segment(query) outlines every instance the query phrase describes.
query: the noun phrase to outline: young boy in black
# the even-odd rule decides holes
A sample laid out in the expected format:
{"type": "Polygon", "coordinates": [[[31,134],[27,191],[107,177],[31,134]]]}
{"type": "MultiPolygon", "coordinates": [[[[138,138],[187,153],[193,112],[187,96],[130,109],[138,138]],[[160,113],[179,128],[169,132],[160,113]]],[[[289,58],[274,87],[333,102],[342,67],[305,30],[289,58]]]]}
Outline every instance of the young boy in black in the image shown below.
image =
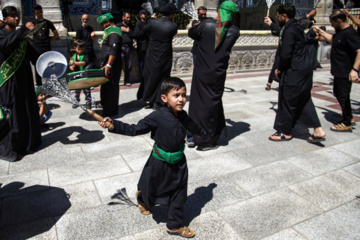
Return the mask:
{"type": "Polygon", "coordinates": [[[195,235],[193,231],[187,227],[182,225],[184,213],[184,205],[187,199],[188,170],[185,156],[183,152],[185,147],[186,129],[199,136],[202,130],[191,120],[183,109],[186,102],[186,87],[184,82],[178,78],[170,77],[161,84],[161,98],[165,105],[147,116],[136,124],[129,125],[120,121],[114,121],[107,116],[103,122],[98,122],[102,127],[106,127],[104,122],[108,121],[114,123],[114,128],[110,132],[133,136],[147,133],[151,131],[151,137],[155,142],[152,152],[144,168],[138,183],[138,191],[136,195],[140,212],[145,215],[149,214],[152,207],[158,204],[170,206],[167,221],[167,233],[189,238],[195,235]]]}
{"type": "MultiPolygon", "coordinates": [[[[75,40],[74,43],[74,47],[76,52],[72,57],[70,60],[69,69],[74,72],[81,71],[83,71],[86,66],[88,65],[89,61],[88,55],[84,53],[85,48],[85,44],[84,41],[80,40],[75,40]]],[[[90,88],[86,89],[83,89],[84,95],[85,93],[86,107],[88,109],[90,109],[91,103],[91,92],[90,88]]],[[[75,97],[78,102],[80,102],[80,96],[81,90],[79,89],[80,90],[75,90],[75,97]]],[[[77,108],[78,106],[77,104],[73,104],[72,108],[77,108]]]]}

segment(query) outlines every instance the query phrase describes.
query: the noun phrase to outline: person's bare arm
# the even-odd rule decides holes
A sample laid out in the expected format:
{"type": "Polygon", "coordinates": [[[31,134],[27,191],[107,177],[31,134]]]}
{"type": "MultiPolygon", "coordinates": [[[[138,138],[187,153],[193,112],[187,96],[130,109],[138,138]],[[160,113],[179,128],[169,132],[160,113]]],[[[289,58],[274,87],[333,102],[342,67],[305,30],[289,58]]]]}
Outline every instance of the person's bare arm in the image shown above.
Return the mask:
{"type": "Polygon", "coordinates": [[[347,9],[344,9],[342,10],[353,23],[359,27],[360,27],[360,19],[355,17],[355,16],[350,13],[347,9]]]}
{"type": "Polygon", "coordinates": [[[52,31],[54,35],[50,40],[51,42],[55,40],[59,37],[59,34],[57,30],[55,29],[56,30],[52,31]]]}
{"type": "Polygon", "coordinates": [[[108,77],[109,76],[112,65],[114,62],[116,58],[116,56],[114,55],[109,55],[107,63],[104,67],[101,68],[104,69],[105,69],[105,75],[108,77]]]}
{"type": "Polygon", "coordinates": [[[325,39],[326,42],[332,43],[333,39],[333,35],[329,33],[328,33],[316,26],[314,26],[313,29],[315,32],[319,33],[320,39],[321,41],[321,39],[325,39]],[[321,38],[322,37],[324,38],[321,38]]]}
{"type": "Polygon", "coordinates": [[[349,76],[349,80],[353,82],[357,82],[359,81],[359,77],[360,61],[360,49],[357,50],[357,55],[355,61],[355,62],[351,71],[350,72],[349,76]]]}

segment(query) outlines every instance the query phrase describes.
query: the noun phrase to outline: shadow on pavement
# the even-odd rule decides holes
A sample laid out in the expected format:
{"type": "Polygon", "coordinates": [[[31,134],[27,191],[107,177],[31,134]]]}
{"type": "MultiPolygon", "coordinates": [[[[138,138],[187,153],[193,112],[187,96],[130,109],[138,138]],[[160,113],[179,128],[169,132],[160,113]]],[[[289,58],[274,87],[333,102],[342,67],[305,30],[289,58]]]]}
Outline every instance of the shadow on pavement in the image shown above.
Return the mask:
{"type": "Polygon", "coordinates": [[[42,144],[39,150],[43,149],[52,145],[56,143],[56,142],[60,142],[63,144],[84,144],[93,143],[97,142],[101,140],[105,137],[103,133],[104,132],[100,130],[98,131],[90,131],[81,127],[72,126],[72,127],[63,128],[50,133],[44,136],[43,135],[43,139],[42,144]],[[68,137],[74,134],[75,133],[79,133],[76,135],[76,139],[71,139],[68,137]]]}
{"type": "Polygon", "coordinates": [[[67,211],[71,206],[69,199],[69,195],[61,188],[38,185],[22,188],[25,184],[22,182],[12,182],[4,186],[0,185],[1,216],[0,221],[0,239],[27,239],[48,231],[55,225],[56,221],[60,219],[67,211]]]}

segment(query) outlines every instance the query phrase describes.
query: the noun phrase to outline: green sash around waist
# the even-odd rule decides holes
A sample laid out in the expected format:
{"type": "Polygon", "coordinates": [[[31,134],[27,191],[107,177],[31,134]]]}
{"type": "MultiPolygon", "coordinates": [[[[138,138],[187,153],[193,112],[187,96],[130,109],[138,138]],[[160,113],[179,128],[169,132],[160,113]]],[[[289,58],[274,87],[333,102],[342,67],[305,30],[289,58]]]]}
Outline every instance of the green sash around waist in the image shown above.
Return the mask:
{"type": "Polygon", "coordinates": [[[20,42],[19,46],[3,63],[0,67],[0,87],[9,79],[10,79],[17,70],[21,64],[24,58],[26,52],[27,40],[24,40],[20,42]]]}
{"type": "Polygon", "coordinates": [[[182,149],[177,152],[167,152],[161,149],[155,144],[154,145],[152,153],[152,156],[159,160],[164,161],[170,164],[175,164],[181,160],[182,158],[183,160],[185,145],[182,147],[182,149]]]}

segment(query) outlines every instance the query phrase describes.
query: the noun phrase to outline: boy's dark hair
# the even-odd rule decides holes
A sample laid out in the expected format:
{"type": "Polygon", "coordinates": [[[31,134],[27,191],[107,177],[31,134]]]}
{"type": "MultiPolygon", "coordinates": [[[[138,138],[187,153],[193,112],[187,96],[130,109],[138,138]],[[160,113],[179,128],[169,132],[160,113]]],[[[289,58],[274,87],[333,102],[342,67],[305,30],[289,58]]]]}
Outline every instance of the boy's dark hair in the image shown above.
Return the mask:
{"type": "Polygon", "coordinates": [[[296,11],[295,6],[289,3],[285,3],[287,4],[280,4],[276,11],[277,12],[280,14],[286,14],[290,19],[295,17],[296,13],[296,11]]]}
{"type": "Polygon", "coordinates": [[[200,10],[204,10],[207,11],[207,8],[203,6],[200,6],[197,10],[198,14],[200,10]]]}
{"type": "Polygon", "coordinates": [[[38,4],[37,4],[33,7],[33,11],[38,10],[42,10],[42,6],[38,4]]]}
{"type": "Polygon", "coordinates": [[[12,6],[7,6],[2,9],[2,13],[3,17],[6,17],[15,15],[19,15],[18,9],[16,7],[12,6]]]}
{"type": "Polygon", "coordinates": [[[335,20],[339,19],[343,22],[346,22],[347,21],[346,16],[346,14],[342,11],[336,10],[338,11],[333,11],[333,12],[329,17],[331,21],[337,21],[335,20]]]}
{"type": "Polygon", "coordinates": [[[74,40],[74,47],[84,47],[85,45],[84,41],[79,39],[75,39],[77,40],[74,40]]]}
{"type": "Polygon", "coordinates": [[[175,77],[170,77],[165,80],[164,81],[161,86],[161,94],[167,95],[172,89],[174,89],[178,90],[182,88],[183,87],[185,87],[186,90],[186,86],[183,80],[179,78],[175,77]]]}

